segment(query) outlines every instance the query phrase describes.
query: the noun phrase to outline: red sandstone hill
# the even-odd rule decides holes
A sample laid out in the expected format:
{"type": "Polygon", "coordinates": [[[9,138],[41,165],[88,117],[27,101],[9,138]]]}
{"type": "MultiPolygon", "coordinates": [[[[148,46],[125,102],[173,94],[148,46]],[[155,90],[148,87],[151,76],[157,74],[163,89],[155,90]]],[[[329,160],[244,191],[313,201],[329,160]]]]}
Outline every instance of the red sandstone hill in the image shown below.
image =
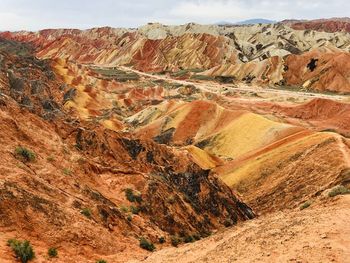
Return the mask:
{"type": "Polygon", "coordinates": [[[324,91],[349,92],[348,34],[295,30],[280,24],[243,27],[222,27],[191,24],[175,27],[154,24],[135,30],[103,28],[87,30],[45,30],[38,32],[1,33],[0,47],[0,136],[2,161],[0,167],[0,262],[14,262],[14,252],[5,244],[9,238],[29,239],[37,254],[33,263],[46,262],[48,247],[56,247],[60,254],[52,262],[95,262],[101,258],[113,263],[135,260],[150,262],[179,261],[221,262],[245,259],[259,262],[308,260],[325,258],[338,262],[347,256],[347,201],[339,202],[329,199],[330,188],[342,185],[340,194],[347,193],[350,182],[350,142],[348,138],[350,109],[345,95],[326,95],[324,91]],[[166,249],[153,255],[145,250],[144,238],[148,241],[146,248],[166,249]],[[204,238],[192,246],[183,244],[204,238]],[[166,247],[181,245],[179,250],[166,247]],[[132,68],[159,74],[148,74],[132,68]],[[271,84],[280,89],[265,88],[271,84]]]}
{"type": "Polygon", "coordinates": [[[132,255],[140,259],[146,252],[139,247],[139,239],[143,237],[154,243],[158,248],[170,243],[171,237],[198,239],[221,227],[254,217],[253,211],[210,171],[202,169],[192,161],[186,151],[161,145],[151,140],[141,140],[127,133],[112,131],[93,121],[83,121],[76,112],[67,110],[63,106],[66,100],[72,99],[69,87],[61,81],[51,67],[49,62],[35,58],[27,47],[22,44],[1,40],[0,45],[1,66],[0,71],[0,117],[1,121],[0,134],[2,161],[0,165],[1,176],[0,195],[0,237],[1,262],[11,262],[12,254],[6,246],[6,240],[11,238],[26,239],[31,241],[37,253],[38,260],[45,259],[48,247],[57,247],[59,251],[59,262],[93,262],[102,257],[110,258],[110,262],[123,262],[132,255]]]}
{"type": "MultiPolygon", "coordinates": [[[[187,77],[202,78],[202,74],[219,77],[225,76],[240,81],[262,85],[293,86],[302,87],[315,91],[349,92],[350,88],[348,72],[349,62],[348,50],[349,46],[348,35],[342,32],[326,33],[307,30],[294,30],[284,24],[235,27],[204,26],[191,24],[172,27],[157,24],[133,30],[107,28],[97,28],[86,30],[63,29],[51,30],[44,30],[37,32],[2,32],[0,36],[9,39],[29,43],[34,46],[39,58],[54,58],[67,59],[79,63],[115,66],[119,65],[130,66],[146,72],[174,72],[187,77]]],[[[348,23],[346,19],[341,23],[348,23]]]]}
{"type": "Polygon", "coordinates": [[[350,18],[345,17],[347,18],[331,18],[327,19],[305,20],[285,20],[281,22],[285,24],[286,24],[297,30],[313,30],[333,33],[334,32],[346,32],[350,33],[350,18]]]}

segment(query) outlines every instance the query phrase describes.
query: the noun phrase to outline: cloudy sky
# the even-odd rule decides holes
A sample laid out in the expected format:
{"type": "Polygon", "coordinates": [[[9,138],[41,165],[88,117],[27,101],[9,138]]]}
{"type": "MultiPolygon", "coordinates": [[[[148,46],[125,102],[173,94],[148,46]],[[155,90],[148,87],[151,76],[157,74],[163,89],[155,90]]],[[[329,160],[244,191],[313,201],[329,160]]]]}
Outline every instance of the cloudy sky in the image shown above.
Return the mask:
{"type": "Polygon", "coordinates": [[[307,19],[349,16],[350,0],[113,0],[0,0],[0,30],[36,30],[46,28],[86,28],[102,26],[123,27],[136,27],[151,22],[160,22],[166,24],[181,24],[189,22],[194,22],[206,24],[224,21],[234,22],[252,18],[265,18],[275,20],[280,20],[288,18],[307,19]]]}

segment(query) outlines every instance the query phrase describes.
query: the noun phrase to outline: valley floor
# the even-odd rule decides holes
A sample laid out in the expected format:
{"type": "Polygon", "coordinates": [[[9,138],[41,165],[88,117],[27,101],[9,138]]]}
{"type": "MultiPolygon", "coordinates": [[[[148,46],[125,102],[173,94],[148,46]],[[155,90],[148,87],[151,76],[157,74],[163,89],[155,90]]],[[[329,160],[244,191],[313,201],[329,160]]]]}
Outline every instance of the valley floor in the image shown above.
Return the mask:
{"type": "Polygon", "coordinates": [[[350,214],[350,195],[324,200],[303,210],[278,212],[257,218],[192,244],[188,244],[177,248],[170,248],[162,250],[151,255],[143,261],[130,261],[130,263],[143,262],[147,263],[176,262],[186,263],[211,262],[229,263],[234,262],[298,262],[302,263],[307,262],[350,262],[350,226],[349,222],[350,214]]]}

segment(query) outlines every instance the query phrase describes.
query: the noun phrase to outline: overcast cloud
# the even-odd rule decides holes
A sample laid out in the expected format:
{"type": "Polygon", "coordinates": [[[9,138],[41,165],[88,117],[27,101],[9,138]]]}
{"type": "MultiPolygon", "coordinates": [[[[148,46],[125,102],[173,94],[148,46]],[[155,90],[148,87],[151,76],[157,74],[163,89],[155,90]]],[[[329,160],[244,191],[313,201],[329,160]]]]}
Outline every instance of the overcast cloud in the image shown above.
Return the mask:
{"type": "Polygon", "coordinates": [[[254,18],[263,18],[275,20],[294,18],[299,19],[303,18],[308,19],[349,16],[350,4],[349,0],[276,0],[120,0],[54,0],[0,0],[0,30],[36,30],[46,28],[86,28],[103,26],[122,27],[136,27],[151,22],[160,22],[166,24],[181,24],[189,22],[195,22],[205,24],[215,23],[221,21],[234,22],[254,18]]]}

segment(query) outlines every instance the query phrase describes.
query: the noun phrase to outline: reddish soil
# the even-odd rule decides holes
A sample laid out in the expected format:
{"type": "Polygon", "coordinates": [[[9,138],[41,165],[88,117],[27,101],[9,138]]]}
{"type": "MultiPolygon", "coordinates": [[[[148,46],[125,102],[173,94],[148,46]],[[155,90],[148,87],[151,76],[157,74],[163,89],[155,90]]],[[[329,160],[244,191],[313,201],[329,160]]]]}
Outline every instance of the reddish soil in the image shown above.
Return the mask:
{"type": "Polygon", "coordinates": [[[349,262],[350,252],[350,228],[348,222],[350,215],[350,196],[341,196],[331,200],[324,199],[301,211],[295,210],[273,213],[251,221],[192,244],[183,245],[179,248],[168,248],[151,255],[144,260],[136,261],[129,261],[129,263],[143,262],[147,263],[176,262],[188,263],[201,262],[221,262],[225,263],[238,262],[250,263],[255,262],[306,262],[310,263],[327,262],[349,262]]]}

